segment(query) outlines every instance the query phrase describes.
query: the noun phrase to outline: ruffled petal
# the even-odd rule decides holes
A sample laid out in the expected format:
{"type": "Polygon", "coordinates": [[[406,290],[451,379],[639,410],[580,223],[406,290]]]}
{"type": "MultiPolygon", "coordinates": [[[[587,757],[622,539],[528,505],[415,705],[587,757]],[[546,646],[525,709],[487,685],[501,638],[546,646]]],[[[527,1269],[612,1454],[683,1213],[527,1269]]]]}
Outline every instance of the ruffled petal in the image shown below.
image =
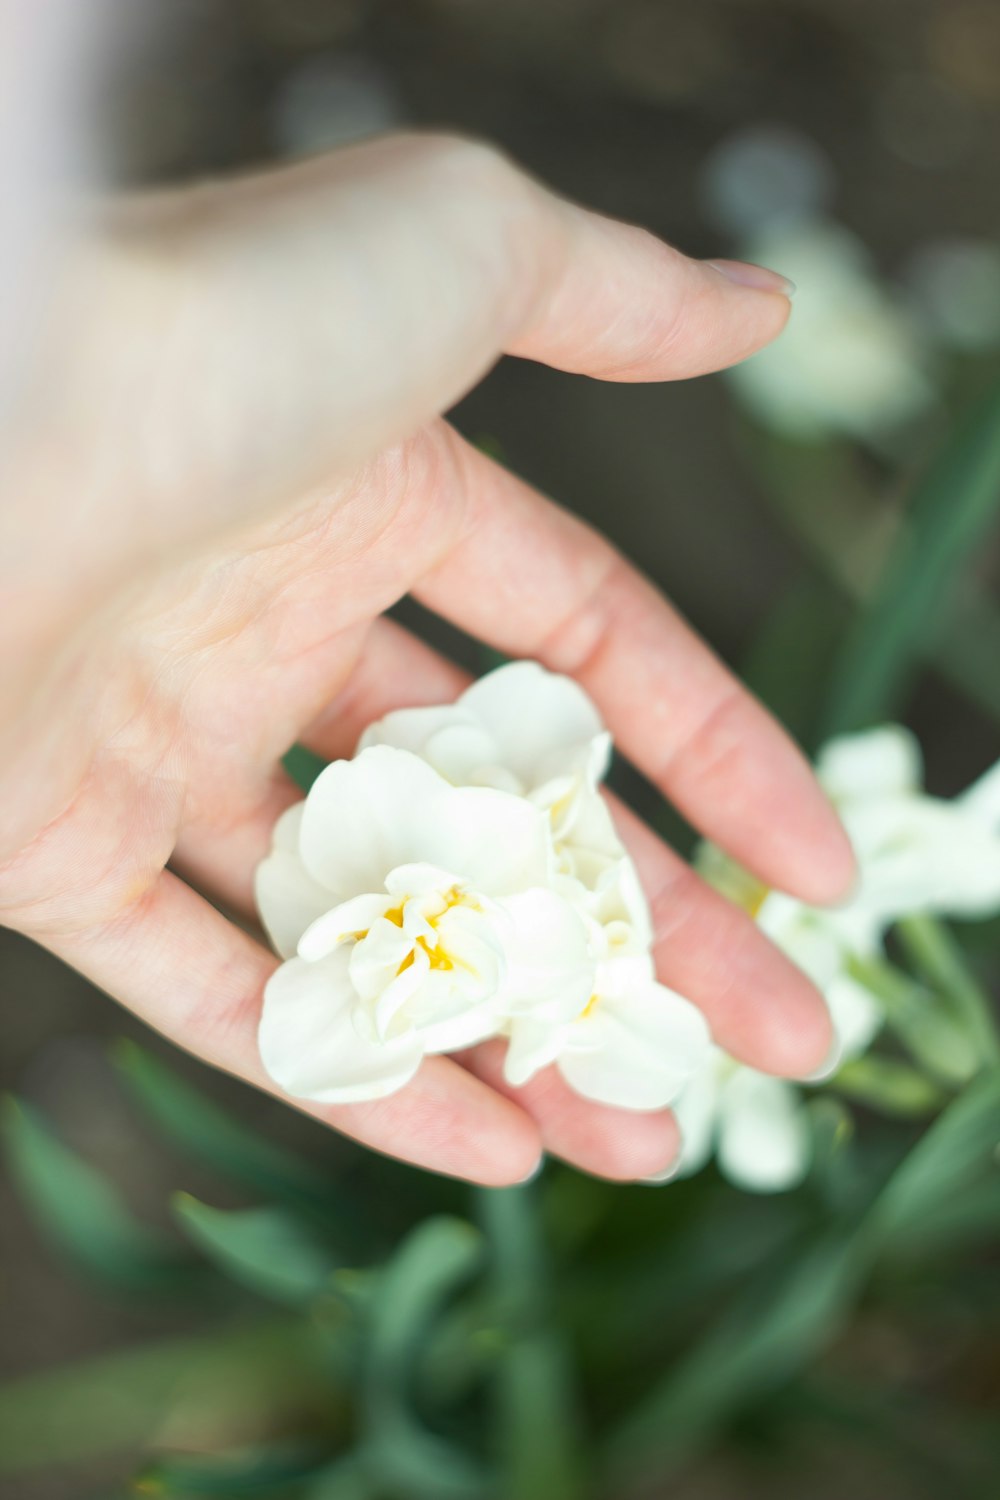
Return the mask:
{"type": "Polygon", "coordinates": [[[605,740],[595,760],[591,758],[590,743],[604,734],[604,725],[588,696],[572,679],[549,672],[535,662],[515,661],[480,678],[461,696],[460,705],[483,725],[499,748],[501,762],[529,787],[583,764],[603,776],[610,750],[605,740]]]}
{"type": "Polygon", "coordinates": [[[504,1063],[504,1075],[507,1082],[515,1087],[522,1087],[540,1070],[553,1064],[565,1045],[568,1025],[538,1020],[528,1013],[510,1021],[507,1028],[509,1041],[504,1063]]]}
{"type": "Polygon", "coordinates": [[[919,911],[973,917],[989,915],[1000,908],[1000,839],[958,806],[935,798],[887,799],[876,806],[851,809],[844,822],[861,855],[862,883],[855,901],[884,920],[919,911]]]}
{"type": "MultiPolygon", "coordinates": [[[[473,716],[456,703],[442,706],[405,708],[391,712],[365,730],[358,743],[356,754],[377,745],[384,745],[408,751],[428,761],[427,744],[437,735],[455,730],[468,731],[477,736],[481,747],[483,737],[481,727],[473,716]]],[[[434,762],[429,761],[440,774],[446,774],[434,762]]],[[[487,757],[493,747],[487,744],[487,757]]]]}
{"type": "Polygon", "coordinates": [[[722,1076],[723,1070],[732,1066],[718,1049],[713,1048],[705,1065],[686,1084],[671,1106],[681,1134],[681,1146],[678,1175],[688,1176],[702,1169],[711,1157],[715,1141],[722,1076]]]}
{"type": "Polygon", "coordinates": [[[384,745],[364,750],[354,761],[337,761],[320,774],[307,799],[301,833],[302,858],[311,874],[346,900],[349,896],[383,890],[386,875],[400,865],[423,862],[455,871],[474,888],[488,894],[502,894],[548,881],[552,858],[545,817],[524,800],[486,788],[454,788],[416,755],[384,745]]]}
{"type": "Polygon", "coordinates": [[[420,1041],[426,1054],[433,1054],[456,1051],[470,1047],[499,1034],[499,1023],[495,1007],[489,1001],[470,1008],[465,1008],[419,1028],[420,1041]]]}
{"type": "Polygon", "coordinates": [[[724,1083],[720,1099],[717,1157],[720,1169],[737,1186],[755,1192],[775,1192],[790,1189],[805,1177],[811,1160],[811,1142],[808,1121],[799,1091],[791,1083],[745,1068],[738,1068],[724,1083]]]}
{"type": "Polygon", "coordinates": [[[498,903],[507,920],[498,930],[507,967],[497,1005],[508,1015],[527,1014],[539,1020],[559,1022],[573,1019],[583,1010],[593,991],[595,968],[590,951],[588,926],[580,914],[556,892],[544,889],[532,889],[505,898],[498,903]]]}
{"type": "Polygon", "coordinates": [[[333,907],[312,923],[299,940],[298,955],[312,962],[324,957],[343,941],[365,935],[383,916],[392,903],[386,894],[365,893],[333,907]]]}
{"type": "Polygon", "coordinates": [[[990,832],[1000,836],[1000,760],[981,777],[957,800],[957,804],[969,816],[990,832]]]}
{"type": "Polygon", "coordinates": [[[909,794],[917,791],[921,784],[923,771],[921,749],[914,735],[900,726],[888,725],[861,733],[837,738],[825,745],[817,760],[817,772],[824,787],[835,802],[848,804],[856,800],[909,794]]]}
{"type": "Polygon", "coordinates": [[[286,812],[275,826],[272,852],[257,866],[254,876],[255,899],[261,921],[276,952],[284,958],[292,957],[304,932],[336,902],[333,894],[309,874],[302,862],[297,846],[303,804],[299,804],[286,812]]]}
{"type": "Polygon", "coordinates": [[[267,983],[258,1037],[262,1062],[269,1075],[290,1095],[330,1104],[355,1102],[384,1097],[404,1086],[417,1072],[424,1050],[412,1035],[381,1044],[361,1039],[351,1020],[355,997],[348,975],[348,951],[341,948],[319,963],[311,964],[296,958],[282,965],[267,983]]]}
{"type": "Polygon", "coordinates": [[[883,1024],[883,1012],[878,1000],[869,990],[845,973],[836,977],[825,989],[825,996],[842,1058],[847,1059],[865,1052],[883,1024]]]}
{"type": "MultiPolygon", "coordinates": [[[[567,1047],[560,1056],[558,1066],[569,1084],[579,1093],[599,1102],[625,1109],[654,1110],[668,1106],[707,1062],[710,1054],[710,1035],[704,1017],[693,1005],[666,987],[649,981],[628,988],[615,982],[613,994],[601,982],[603,971],[598,975],[598,995],[590,1011],[572,1027],[567,1047]]],[[[609,970],[629,963],[628,959],[604,966],[609,970]]]]}

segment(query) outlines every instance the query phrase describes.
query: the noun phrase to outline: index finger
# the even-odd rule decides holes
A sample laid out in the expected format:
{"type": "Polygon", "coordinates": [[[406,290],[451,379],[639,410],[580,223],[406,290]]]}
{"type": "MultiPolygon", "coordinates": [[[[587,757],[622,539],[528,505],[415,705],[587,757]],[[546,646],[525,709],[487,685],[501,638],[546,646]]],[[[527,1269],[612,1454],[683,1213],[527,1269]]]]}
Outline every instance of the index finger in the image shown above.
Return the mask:
{"type": "Polygon", "coordinates": [[[552,669],[573,676],[596,702],[621,749],[699,829],[764,881],[814,903],[833,901],[847,893],[855,874],[853,854],[841,824],[798,747],[649,582],[594,531],[443,429],[437,440],[450,443],[465,509],[453,546],[414,591],[425,604],[506,653],[537,658],[552,669]]]}

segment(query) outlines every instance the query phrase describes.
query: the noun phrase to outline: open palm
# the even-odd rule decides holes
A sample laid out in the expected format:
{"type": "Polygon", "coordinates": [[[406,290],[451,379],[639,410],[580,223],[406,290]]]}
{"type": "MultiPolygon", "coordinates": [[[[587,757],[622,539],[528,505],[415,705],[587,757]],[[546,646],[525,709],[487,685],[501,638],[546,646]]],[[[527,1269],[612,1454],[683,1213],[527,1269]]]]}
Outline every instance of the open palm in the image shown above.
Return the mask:
{"type": "MultiPolygon", "coordinates": [[[[122,208],[71,264],[49,353],[42,419],[22,446],[3,526],[15,529],[22,565],[6,591],[23,640],[4,660],[7,732],[1,744],[0,919],[43,942],[185,1048],[268,1089],[255,1042],[263,985],[277,962],[238,919],[252,919],[251,878],[278,815],[298,795],[279,763],[295,739],[328,758],[350,754],[366,723],[394,707],[453,698],[465,683],[460,671],[382,615],[406,593],[493,646],[575,676],[597,702],[623,751],[704,831],[772,884],[817,901],[837,898],[851,878],[851,856],[837,822],[797,751],[646,581],[594,533],[466,444],[439,416],[504,351],[613,380],[675,379],[733,362],[776,335],[788,314],[778,279],[693,263],[637,230],[605,221],[553,198],[487,148],[441,138],[396,138],[238,185],[160,196],[122,208]]],[[[300,1107],[378,1149],[491,1184],[524,1177],[543,1148],[609,1177],[643,1177],[668,1169],[678,1147],[671,1115],[618,1112],[574,1097],[552,1068],[516,1093],[503,1084],[496,1042],[457,1060],[430,1058],[401,1093],[366,1105],[300,1107]]],[[[655,915],[659,977],[701,1006],[726,1050],[767,1071],[805,1074],[823,1062],[831,1035],[822,1002],[807,980],[624,808],[619,826],[639,866],[655,915]]]]}

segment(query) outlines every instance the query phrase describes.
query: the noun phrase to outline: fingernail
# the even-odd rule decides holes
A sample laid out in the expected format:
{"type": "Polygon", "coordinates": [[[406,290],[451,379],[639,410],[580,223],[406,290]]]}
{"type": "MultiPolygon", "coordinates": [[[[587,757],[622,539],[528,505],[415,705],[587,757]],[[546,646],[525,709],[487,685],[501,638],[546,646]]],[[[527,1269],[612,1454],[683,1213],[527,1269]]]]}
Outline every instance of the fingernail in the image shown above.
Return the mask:
{"type": "Polygon", "coordinates": [[[730,260],[713,260],[704,262],[727,279],[739,285],[766,292],[780,294],[790,299],[795,295],[796,284],[788,278],[772,270],[752,263],[730,260]]]}
{"type": "Polygon", "coordinates": [[[660,1185],[671,1181],[679,1175],[682,1161],[678,1158],[663,1172],[649,1176],[640,1180],[640,1185],[660,1185]]]}
{"type": "Polygon", "coordinates": [[[516,1182],[516,1186],[525,1185],[537,1179],[541,1174],[545,1164],[545,1156],[543,1154],[527,1174],[516,1182]]]}
{"type": "Polygon", "coordinates": [[[801,1081],[805,1083],[821,1083],[826,1081],[836,1073],[843,1059],[843,1049],[839,1039],[835,1034],[832,1046],[823,1063],[816,1069],[802,1077],[801,1081]]]}

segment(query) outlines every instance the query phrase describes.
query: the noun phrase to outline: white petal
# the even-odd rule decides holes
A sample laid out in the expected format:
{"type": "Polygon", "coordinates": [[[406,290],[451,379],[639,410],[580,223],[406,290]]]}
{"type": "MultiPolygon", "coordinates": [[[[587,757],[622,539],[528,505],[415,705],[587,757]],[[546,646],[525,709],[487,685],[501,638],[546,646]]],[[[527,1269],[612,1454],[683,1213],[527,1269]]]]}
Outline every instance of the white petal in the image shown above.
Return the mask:
{"type": "Polygon", "coordinates": [[[255,899],[262,923],[277,953],[285,959],[295,954],[301,936],[335,901],[333,894],[307,872],[297,851],[277,846],[257,867],[254,877],[255,899]]]}
{"type": "Polygon", "coordinates": [[[466,993],[479,999],[496,999],[504,982],[508,964],[506,942],[510,934],[506,923],[501,927],[485,913],[460,905],[445,912],[437,921],[437,947],[455,967],[455,975],[463,980],[466,993]]]}
{"type": "Polygon", "coordinates": [[[367,933],[373,925],[383,917],[391,902],[385,894],[367,893],[352,898],[323,913],[301,936],[298,947],[299,956],[312,962],[324,957],[343,941],[367,933]]]}
{"type": "Polygon", "coordinates": [[[470,1047],[499,1034],[500,1024],[495,1007],[487,1001],[479,1005],[465,1009],[430,1024],[420,1026],[418,1034],[425,1053],[432,1054],[455,1051],[470,1047]]]}
{"type": "Polygon", "coordinates": [[[403,965],[413,956],[419,956],[422,950],[415,950],[409,936],[394,923],[383,917],[374,922],[363,940],[351,945],[348,950],[351,981],[359,997],[366,1001],[375,1001],[397,977],[403,965]]]}
{"type": "Polygon", "coordinates": [[[765,1075],[748,1068],[739,1068],[724,1083],[720,1099],[719,1132],[717,1155],[720,1169],[733,1183],[750,1191],[773,1192],[789,1189],[804,1179],[810,1163],[811,1145],[808,1122],[799,1091],[786,1081],[765,1075]]]}
{"type": "Polygon", "coordinates": [[[541,1021],[529,1014],[514,1019],[508,1024],[509,1042],[504,1063],[504,1077],[514,1087],[522,1087],[540,1070],[554,1063],[565,1045],[568,1027],[567,1023],[541,1021]]]}
{"type": "Polygon", "coordinates": [[[362,1041],[350,1019],[355,997],[348,975],[348,950],[341,949],[315,965],[295,958],[280,967],[267,984],[259,1031],[261,1061],[269,1075],[290,1095],[326,1103],[347,1103],[384,1097],[404,1086],[415,1075],[422,1057],[422,1046],[411,1036],[383,1044],[362,1041]]]}
{"type": "MultiPolygon", "coordinates": [[[[503,764],[521,778],[525,785],[534,786],[564,770],[575,769],[579,761],[573,758],[582,746],[586,747],[585,763],[589,756],[590,743],[605,732],[596,709],[584,691],[572,679],[550,673],[535,662],[519,661],[504,666],[476,681],[459,699],[461,706],[476,717],[499,747],[503,764]]],[[[599,762],[607,756],[606,744],[598,763],[602,774],[606,766],[599,762]]]]}
{"type": "Polygon", "coordinates": [[[547,882],[552,860],[545,817],[522,799],[484,788],[454,788],[415,755],[383,745],[364,750],[353,762],[337,761],[320,774],[307,799],[301,834],[302,857],[311,873],[345,898],[384,889],[387,874],[402,864],[429,863],[454,871],[478,891],[500,894],[547,882]]]}
{"type": "MultiPolygon", "coordinates": [[[[372,1014],[376,1035],[380,1040],[414,1031],[407,1015],[401,1014],[432,978],[426,953],[420,948],[414,948],[407,955],[408,963],[404,968],[401,964],[390,977],[386,977],[373,997],[374,1003],[372,1014]]],[[[352,961],[351,978],[357,987],[356,966],[352,961]]]]}
{"type": "Polygon", "coordinates": [[[289,807],[279,816],[272,831],[272,848],[285,850],[295,853],[299,853],[302,820],[305,808],[304,799],[289,807]]]}
{"type": "Polygon", "coordinates": [[[864,850],[861,859],[862,882],[857,901],[887,919],[924,910],[959,916],[986,916],[1000,908],[1000,839],[954,804],[927,797],[886,800],[862,813],[856,808],[845,821],[857,848],[864,850]]]}
{"type": "Polygon", "coordinates": [[[981,777],[956,801],[967,814],[993,833],[1000,835],[1000,760],[992,768],[981,777]]]}
{"type": "Polygon", "coordinates": [[[866,988],[854,980],[850,975],[843,973],[831,982],[824,991],[842,1058],[856,1057],[865,1051],[882,1026],[883,1012],[877,998],[866,988]]]}
{"type": "MultiPolygon", "coordinates": [[[[455,730],[473,732],[481,746],[483,733],[476,719],[458,704],[440,706],[407,708],[391,712],[365,730],[358,743],[356,754],[377,745],[386,745],[413,753],[428,761],[442,774],[441,768],[427,755],[428,744],[439,733],[455,730]]],[[[487,759],[495,749],[488,743],[486,750],[487,759]]],[[[481,761],[483,753],[481,748],[477,753],[481,761]]]]}
{"type": "Polygon", "coordinates": [[[663,1108],[678,1096],[688,1081],[704,1067],[710,1054],[710,1036],[704,1018],[694,1006],[662,985],[646,982],[617,995],[608,995],[598,978],[598,998],[592,1010],[572,1027],[569,1044],[559,1058],[559,1068],[570,1085],[579,1093],[603,1103],[627,1109],[652,1110],[663,1108]]]}
{"type": "Polygon", "coordinates": [[[594,888],[594,900],[589,909],[595,919],[606,925],[621,923],[631,932],[631,943],[634,948],[648,948],[654,937],[650,911],[634,863],[628,855],[623,854],[615,863],[601,874],[594,888]]]}
{"type": "Polygon", "coordinates": [[[506,973],[498,1003],[508,1015],[527,1014],[550,1021],[570,1020],[580,1013],[592,994],[595,971],[590,951],[588,926],[579,913],[557,893],[543,889],[533,889],[503,899],[498,904],[510,922],[498,931],[506,960],[506,973]]]}
{"type": "Polygon", "coordinates": [[[706,1065],[691,1078],[671,1106],[680,1130],[682,1142],[678,1175],[687,1176],[701,1170],[710,1159],[715,1141],[722,1068],[729,1063],[717,1049],[712,1049],[706,1065]]]}
{"type": "Polygon", "coordinates": [[[765,901],[758,918],[758,924],[779,948],[823,990],[843,969],[845,961],[842,944],[832,923],[826,920],[827,913],[813,910],[780,893],[774,893],[765,901]],[[779,901],[782,908],[779,914],[779,901]]]}
{"type": "Polygon", "coordinates": [[[825,746],[817,760],[817,773],[829,795],[837,802],[905,794],[918,790],[922,780],[922,759],[919,743],[910,732],[900,726],[888,725],[865,732],[835,739],[825,746]]]}
{"type": "Polygon", "coordinates": [[[465,723],[454,723],[440,728],[428,738],[424,752],[426,759],[450,782],[456,786],[474,784],[491,784],[498,771],[507,783],[499,789],[512,790],[519,794],[525,790],[518,778],[508,771],[505,778],[501,760],[501,752],[489,733],[476,721],[465,723]]]}

